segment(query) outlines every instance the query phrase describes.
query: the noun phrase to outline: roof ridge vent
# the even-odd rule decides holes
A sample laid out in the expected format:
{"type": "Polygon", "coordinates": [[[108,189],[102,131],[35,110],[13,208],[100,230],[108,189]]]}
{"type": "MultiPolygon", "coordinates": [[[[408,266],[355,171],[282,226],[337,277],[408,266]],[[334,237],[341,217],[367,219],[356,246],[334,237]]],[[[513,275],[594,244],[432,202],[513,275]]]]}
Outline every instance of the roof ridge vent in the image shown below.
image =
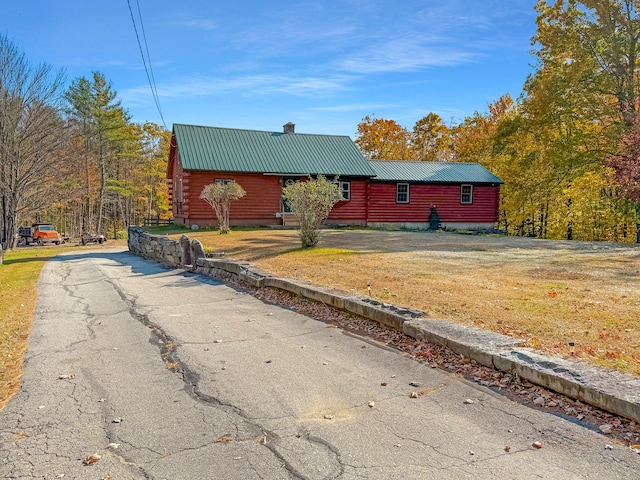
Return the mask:
{"type": "Polygon", "coordinates": [[[291,134],[295,133],[295,124],[291,122],[287,122],[283,127],[285,135],[286,134],[291,134]]]}

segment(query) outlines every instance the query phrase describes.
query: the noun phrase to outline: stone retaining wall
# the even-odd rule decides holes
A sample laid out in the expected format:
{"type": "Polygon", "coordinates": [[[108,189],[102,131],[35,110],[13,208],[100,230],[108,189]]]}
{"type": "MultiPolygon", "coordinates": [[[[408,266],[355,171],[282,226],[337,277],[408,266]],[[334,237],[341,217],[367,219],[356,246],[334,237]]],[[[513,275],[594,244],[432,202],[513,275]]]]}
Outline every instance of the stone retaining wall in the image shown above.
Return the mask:
{"type": "Polygon", "coordinates": [[[190,240],[184,234],[179,242],[162,235],[153,235],[143,231],[140,227],[130,227],[128,245],[131,253],[174,267],[184,268],[204,276],[242,281],[256,288],[269,287],[284,290],[373,320],[402,332],[404,323],[423,315],[422,311],[400,308],[374,300],[368,297],[359,295],[350,295],[342,291],[316,285],[296,279],[282,278],[254,267],[251,263],[224,259],[206,258],[201,243],[197,240],[190,240]]]}
{"type": "Polygon", "coordinates": [[[564,394],[634,420],[640,423],[640,380],[635,377],[569,360],[539,355],[531,349],[522,347],[527,343],[503,335],[432,318],[421,318],[424,312],[402,308],[379,302],[371,298],[321,286],[295,279],[282,278],[254,267],[251,263],[221,259],[206,258],[203,247],[198,240],[191,240],[184,234],[179,242],[164,236],[148,234],[138,227],[129,227],[129,250],[135,254],[174,267],[184,268],[193,272],[211,277],[243,281],[257,288],[268,287],[281,289],[364,317],[400,331],[413,338],[442,344],[459,354],[472,359],[483,365],[501,370],[564,394]]]}

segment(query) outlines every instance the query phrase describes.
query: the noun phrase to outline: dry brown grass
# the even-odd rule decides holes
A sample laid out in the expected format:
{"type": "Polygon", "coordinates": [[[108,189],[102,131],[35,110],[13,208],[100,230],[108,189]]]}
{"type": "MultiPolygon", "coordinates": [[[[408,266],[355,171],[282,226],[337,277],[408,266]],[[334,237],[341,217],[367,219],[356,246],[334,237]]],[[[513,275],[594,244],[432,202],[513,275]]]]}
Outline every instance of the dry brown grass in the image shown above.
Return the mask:
{"type": "Polygon", "coordinates": [[[296,232],[289,230],[249,230],[220,235],[215,232],[198,232],[195,236],[205,245],[234,259],[251,261],[257,266],[280,275],[299,278],[367,295],[367,284],[371,285],[372,297],[387,302],[424,310],[430,316],[490,330],[528,340],[536,349],[553,354],[580,358],[596,364],[640,375],[640,245],[551,241],[510,237],[472,236],[458,234],[361,230],[326,230],[320,248],[301,250],[296,232]],[[569,342],[576,343],[570,350],[569,342]]]}

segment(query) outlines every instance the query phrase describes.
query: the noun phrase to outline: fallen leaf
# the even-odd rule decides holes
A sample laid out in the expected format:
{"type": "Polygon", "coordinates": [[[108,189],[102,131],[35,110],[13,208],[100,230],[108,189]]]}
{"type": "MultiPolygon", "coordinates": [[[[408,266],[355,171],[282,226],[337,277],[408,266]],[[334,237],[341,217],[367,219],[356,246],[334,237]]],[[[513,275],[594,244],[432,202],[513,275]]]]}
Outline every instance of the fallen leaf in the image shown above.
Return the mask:
{"type": "Polygon", "coordinates": [[[604,434],[611,434],[614,428],[613,425],[609,424],[602,424],[604,425],[600,425],[599,430],[604,434]]]}
{"type": "Polygon", "coordinates": [[[216,440],[215,443],[228,443],[234,441],[234,437],[231,435],[226,435],[216,440]]]}
{"type": "Polygon", "coordinates": [[[83,462],[84,465],[91,465],[100,461],[101,457],[98,453],[94,453],[85,458],[83,462]]]}
{"type": "Polygon", "coordinates": [[[545,403],[545,398],[541,396],[538,397],[533,400],[534,405],[543,406],[545,403]]]}

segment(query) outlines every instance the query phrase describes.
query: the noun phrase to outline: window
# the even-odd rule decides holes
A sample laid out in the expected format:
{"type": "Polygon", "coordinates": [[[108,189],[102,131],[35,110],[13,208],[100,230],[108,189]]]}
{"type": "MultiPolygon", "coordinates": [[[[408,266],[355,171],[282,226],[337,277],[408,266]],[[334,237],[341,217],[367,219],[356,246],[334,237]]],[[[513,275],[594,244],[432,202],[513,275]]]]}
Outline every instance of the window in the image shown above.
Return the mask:
{"type": "Polygon", "coordinates": [[[349,201],[350,199],[350,182],[346,181],[340,181],[333,179],[335,180],[330,180],[330,182],[335,184],[340,188],[342,196],[342,201],[349,201]]]}
{"type": "Polygon", "coordinates": [[[409,184],[407,183],[398,183],[396,186],[396,203],[409,203],[409,184]]]}
{"type": "Polygon", "coordinates": [[[235,182],[234,181],[233,179],[215,179],[215,184],[221,184],[225,185],[231,183],[235,182]]]}
{"type": "Polygon", "coordinates": [[[460,203],[463,204],[472,204],[473,202],[473,186],[471,185],[461,185],[461,192],[460,203]]]}
{"type": "Polygon", "coordinates": [[[350,182],[342,181],[338,181],[340,182],[337,182],[339,187],[340,187],[342,194],[342,199],[346,201],[350,201],[350,182]]]}

